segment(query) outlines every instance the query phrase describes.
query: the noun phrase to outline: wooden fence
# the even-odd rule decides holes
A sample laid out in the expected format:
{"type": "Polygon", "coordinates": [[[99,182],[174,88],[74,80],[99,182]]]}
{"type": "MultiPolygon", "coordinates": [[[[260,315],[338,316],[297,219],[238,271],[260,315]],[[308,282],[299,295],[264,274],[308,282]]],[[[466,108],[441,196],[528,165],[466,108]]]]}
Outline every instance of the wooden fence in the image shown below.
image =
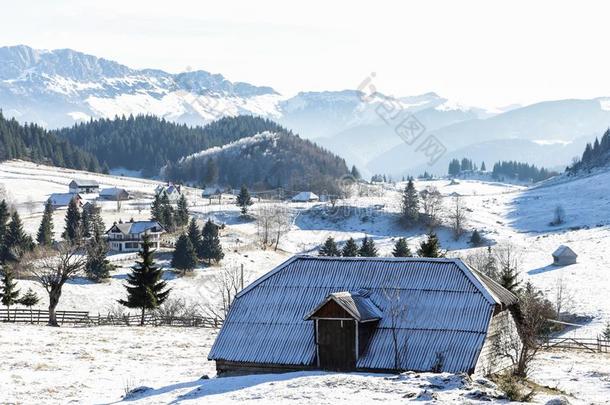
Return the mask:
{"type": "MultiPolygon", "coordinates": [[[[105,315],[91,315],[85,311],[56,311],[56,317],[59,324],[83,325],[88,326],[102,326],[106,325],[115,326],[135,326],[140,324],[141,316],[132,314],[116,315],[109,314],[105,315]]],[[[220,328],[222,325],[222,320],[218,318],[195,316],[184,317],[174,316],[163,316],[152,313],[144,316],[144,324],[150,326],[202,327],[205,328],[220,328]]],[[[48,311],[36,309],[31,310],[19,308],[8,310],[4,308],[0,310],[0,322],[23,323],[44,324],[48,323],[49,317],[48,311]]]]}
{"type": "Polygon", "coordinates": [[[601,337],[593,338],[583,338],[561,337],[557,337],[553,338],[545,338],[542,342],[542,347],[546,349],[557,348],[557,349],[576,350],[581,350],[596,353],[610,353],[610,341],[601,337]]]}

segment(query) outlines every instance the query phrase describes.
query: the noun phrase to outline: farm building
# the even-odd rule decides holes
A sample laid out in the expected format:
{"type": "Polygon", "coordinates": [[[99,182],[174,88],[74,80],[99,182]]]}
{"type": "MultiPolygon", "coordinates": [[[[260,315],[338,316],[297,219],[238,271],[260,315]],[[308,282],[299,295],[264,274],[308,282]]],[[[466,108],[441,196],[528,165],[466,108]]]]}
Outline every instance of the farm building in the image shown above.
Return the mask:
{"type": "Polygon", "coordinates": [[[218,374],[223,375],[315,369],[388,372],[401,370],[487,373],[509,367],[510,363],[495,352],[493,343],[508,331],[517,339],[515,322],[509,308],[517,304],[517,298],[489,278],[471,269],[458,259],[394,258],[348,258],[295,256],[260,278],[237,294],[221,330],[209,354],[209,360],[215,360],[218,374]]]}
{"type": "Polygon", "coordinates": [[[100,198],[107,200],[116,201],[122,201],[129,200],[130,196],[128,191],[122,188],[113,187],[111,188],[102,189],[99,194],[100,198]]]}
{"type": "Polygon", "coordinates": [[[305,191],[299,193],[292,198],[293,203],[294,202],[312,202],[319,201],[319,197],[314,193],[309,191],[305,191]]]}
{"type": "Polygon", "coordinates": [[[562,266],[574,264],[576,263],[578,255],[569,247],[565,245],[561,245],[552,253],[553,259],[553,264],[555,265],[562,266]]]}
{"type": "Polygon", "coordinates": [[[82,197],[77,193],[54,193],[50,195],[50,197],[46,200],[50,202],[53,209],[56,209],[68,206],[71,200],[75,199],[80,207],[82,204],[82,197]]]}
{"type": "Polygon", "coordinates": [[[69,193],[82,193],[80,194],[99,193],[99,185],[97,181],[91,180],[73,179],[69,184],[69,193]]]}

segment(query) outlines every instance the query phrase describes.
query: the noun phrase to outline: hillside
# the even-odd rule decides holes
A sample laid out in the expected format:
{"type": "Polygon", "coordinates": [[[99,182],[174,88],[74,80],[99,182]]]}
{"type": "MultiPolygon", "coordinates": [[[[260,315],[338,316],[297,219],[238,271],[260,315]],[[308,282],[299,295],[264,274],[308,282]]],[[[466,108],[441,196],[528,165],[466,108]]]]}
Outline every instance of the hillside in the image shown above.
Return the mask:
{"type": "Polygon", "coordinates": [[[201,185],[208,184],[228,185],[236,189],[245,184],[252,188],[262,190],[281,187],[288,190],[311,190],[317,193],[338,193],[337,179],[349,172],[344,160],[321,148],[311,141],[304,140],[285,130],[272,132],[268,131],[222,146],[204,150],[184,158],[175,164],[168,165],[163,172],[167,180],[193,182],[201,185]]]}
{"type": "Polygon", "coordinates": [[[280,131],[280,126],[271,121],[261,118],[249,116],[241,116],[230,118],[222,118],[203,127],[190,127],[184,124],[178,124],[150,115],[141,116],[118,117],[111,119],[100,119],[77,124],[69,128],[54,131],[58,136],[69,140],[97,157],[99,161],[111,168],[122,168],[140,172],[147,177],[158,176],[160,168],[169,162],[174,162],[183,157],[210,147],[218,146],[265,131],[280,131]]]}
{"type": "Polygon", "coordinates": [[[100,171],[100,166],[97,159],[92,155],[40,127],[35,124],[21,124],[14,119],[5,119],[0,109],[0,161],[15,159],[31,160],[38,163],[51,164],[56,166],[94,171],[100,171]]]}

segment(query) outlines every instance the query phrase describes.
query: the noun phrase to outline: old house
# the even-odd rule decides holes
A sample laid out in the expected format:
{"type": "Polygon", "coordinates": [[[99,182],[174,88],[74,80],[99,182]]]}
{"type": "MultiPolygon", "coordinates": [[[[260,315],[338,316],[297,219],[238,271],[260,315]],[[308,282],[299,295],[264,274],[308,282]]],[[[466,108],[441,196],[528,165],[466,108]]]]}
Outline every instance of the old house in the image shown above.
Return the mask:
{"type": "Polygon", "coordinates": [[[125,201],[129,199],[130,195],[128,191],[122,188],[113,187],[111,188],[107,188],[100,190],[99,197],[106,200],[115,201],[125,201]]]}
{"type": "Polygon", "coordinates": [[[53,209],[64,208],[68,206],[71,200],[75,200],[79,206],[82,206],[82,197],[77,193],[54,193],[50,195],[47,201],[50,202],[53,209]]]}
{"type": "Polygon", "coordinates": [[[144,235],[149,235],[149,237],[154,249],[160,249],[161,235],[166,230],[156,221],[132,221],[121,223],[114,223],[110,229],[106,233],[108,243],[111,250],[122,252],[134,252],[140,250],[144,235]]]}
{"type": "Polygon", "coordinates": [[[559,266],[564,266],[574,264],[576,263],[578,255],[569,247],[565,245],[561,245],[554,251],[552,255],[553,259],[553,264],[559,266]]]}
{"type": "Polygon", "coordinates": [[[472,373],[476,371],[487,373],[505,368],[510,364],[496,352],[494,343],[504,329],[517,330],[509,308],[518,303],[515,296],[487,277],[476,272],[457,259],[401,258],[351,258],[295,256],[263,276],[237,294],[221,330],[209,354],[209,360],[215,360],[218,375],[317,369],[331,370],[388,372],[401,370],[461,372],[472,373]]]}
{"type": "Polygon", "coordinates": [[[97,193],[99,192],[99,185],[97,181],[92,180],[74,179],[69,184],[69,193],[78,193],[82,194],[97,193]]]}

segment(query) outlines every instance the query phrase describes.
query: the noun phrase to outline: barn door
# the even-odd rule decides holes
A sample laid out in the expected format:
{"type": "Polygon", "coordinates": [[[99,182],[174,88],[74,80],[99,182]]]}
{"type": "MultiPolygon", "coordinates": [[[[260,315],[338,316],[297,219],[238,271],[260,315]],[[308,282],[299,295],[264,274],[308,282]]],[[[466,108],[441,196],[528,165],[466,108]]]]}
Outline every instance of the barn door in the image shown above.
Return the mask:
{"type": "Polygon", "coordinates": [[[319,364],[320,368],[327,370],[343,371],[355,369],[356,363],[356,322],[353,320],[336,320],[318,319],[318,346],[319,364]]]}

